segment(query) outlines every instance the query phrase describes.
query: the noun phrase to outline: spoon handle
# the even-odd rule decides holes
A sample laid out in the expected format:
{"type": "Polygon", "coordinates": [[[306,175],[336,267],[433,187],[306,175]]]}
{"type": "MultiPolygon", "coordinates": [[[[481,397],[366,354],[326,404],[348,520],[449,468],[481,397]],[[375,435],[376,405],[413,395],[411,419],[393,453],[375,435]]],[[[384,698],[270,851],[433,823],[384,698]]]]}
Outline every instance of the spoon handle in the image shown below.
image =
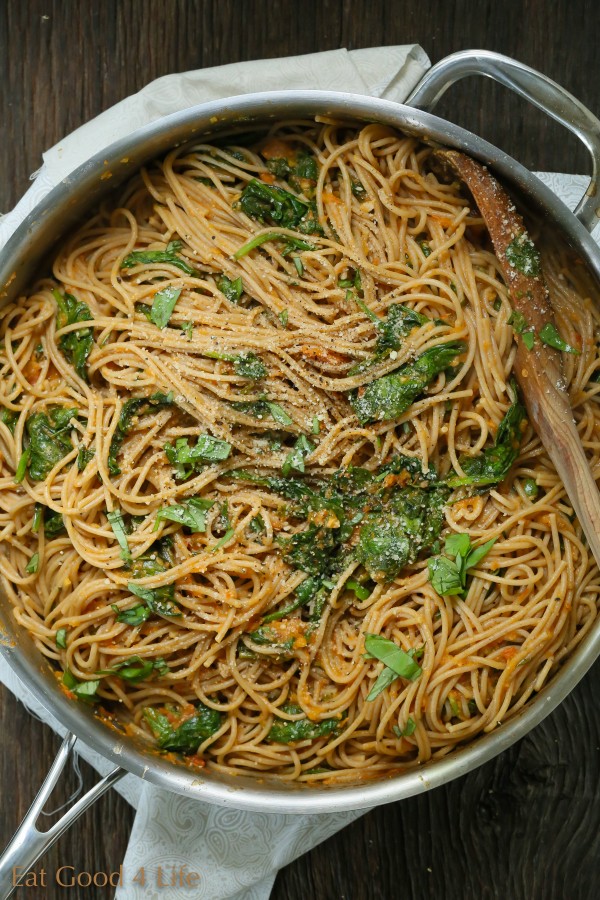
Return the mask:
{"type": "Polygon", "coordinates": [[[596,562],[600,568],[600,493],[590,468],[575,422],[562,370],[560,353],[542,342],[538,334],[545,325],[554,325],[554,315],[547,287],[543,279],[539,254],[528,236],[524,223],[507,194],[486,168],[460,152],[449,150],[434,153],[436,160],[460,178],[471,192],[488,229],[511,299],[514,310],[522,315],[526,323],[522,334],[516,336],[517,344],[514,366],[514,373],[522,392],[530,419],[561,479],[578,518],[596,562]],[[524,332],[534,336],[534,342],[530,350],[523,340],[524,332]]]}

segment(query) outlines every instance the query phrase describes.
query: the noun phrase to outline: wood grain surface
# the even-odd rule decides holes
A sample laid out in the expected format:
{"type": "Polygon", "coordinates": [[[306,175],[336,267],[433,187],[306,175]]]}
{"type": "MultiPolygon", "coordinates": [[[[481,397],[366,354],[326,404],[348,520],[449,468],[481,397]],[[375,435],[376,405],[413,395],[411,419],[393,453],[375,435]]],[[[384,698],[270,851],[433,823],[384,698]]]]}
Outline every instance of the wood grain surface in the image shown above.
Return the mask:
{"type": "MultiPolygon", "coordinates": [[[[600,115],[600,83],[597,66],[600,8],[596,0],[505,0],[301,0],[33,0],[0,0],[0,124],[0,211],[8,211],[27,188],[29,175],[41,165],[41,152],[71,130],[155,78],[168,73],[240,61],[335,49],[419,42],[434,62],[453,51],[476,47],[501,51],[545,72],[600,115]]],[[[598,801],[600,667],[598,663],[571,695],[541,726],[503,755],[473,773],[427,795],[376,809],[279,873],[271,899],[420,900],[590,900],[599,896],[600,808],[598,801]]],[[[499,87],[483,79],[468,79],[448,93],[436,112],[483,135],[534,169],[574,172],[591,171],[585,151],[570,134],[499,87]]],[[[33,719],[6,690],[2,690],[0,712],[0,843],[4,846],[29,804],[60,743],[50,729],[33,719]]],[[[49,872],[66,863],[87,871],[113,870],[123,858],[134,813],[113,790],[96,804],[43,860],[49,872]]],[[[73,891],[51,887],[18,891],[16,896],[53,900],[74,895],[73,891]]],[[[72,772],[56,791],[56,806],[68,796],[78,780],[72,772]]],[[[109,890],[80,891],[82,899],[108,900],[109,890]]],[[[93,771],[82,765],[85,787],[94,783],[93,771]]]]}

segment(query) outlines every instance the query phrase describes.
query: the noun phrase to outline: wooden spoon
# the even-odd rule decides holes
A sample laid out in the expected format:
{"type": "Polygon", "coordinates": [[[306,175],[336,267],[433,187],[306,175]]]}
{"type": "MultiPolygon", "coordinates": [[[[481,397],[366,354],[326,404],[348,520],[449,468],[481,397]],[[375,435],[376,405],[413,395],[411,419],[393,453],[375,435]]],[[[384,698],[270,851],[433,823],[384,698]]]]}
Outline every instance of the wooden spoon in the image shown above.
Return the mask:
{"type": "Polygon", "coordinates": [[[539,332],[546,325],[555,323],[547,286],[543,279],[539,255],[527,233],[523,221],[506,192],[482,165],[458,151],[435,151],[434,157],[443,167],[459,177],[472,194],[489,231],[511,298],[513,309],[525,318],[527,330],[516,336],[517,344],[514,366],[514,373],[521,389],[530,419],[561,479],[581,525],[596,562],[600,568],[600,493],[590,468],[576,427],[563,373],[560,352],[540,341],[539,332]],[[534,345],[529,349],[523,338],[528,332],[530,344],[534,334],[534,345]]]}

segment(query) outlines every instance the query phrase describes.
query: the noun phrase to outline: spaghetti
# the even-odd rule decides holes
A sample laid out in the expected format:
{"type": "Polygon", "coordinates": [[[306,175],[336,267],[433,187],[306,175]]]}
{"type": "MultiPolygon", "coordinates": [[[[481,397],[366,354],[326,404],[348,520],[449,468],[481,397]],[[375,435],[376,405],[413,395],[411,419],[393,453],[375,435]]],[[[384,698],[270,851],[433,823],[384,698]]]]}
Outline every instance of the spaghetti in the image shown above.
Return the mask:
{"type": "MultiPolygon", "coordinates": [[[[527,333],[527,322],[516,321],[481,219],[456,185],[441,184],[428,169],[429,148],[386,127],[321,120],[283,123],[248,142],[237,137],[174,151],[146,168],[60,247],[50,276],[1,312],[0,420],[0,574],[18,621],[60,672],[66,689],[81,702],[92,702],[131,733],[196,765],[227,773],[269,773],[282,779],[322,783],[377,777],[439,757],[505,720],[525,704],[581,641],[596,617],[600,578],[556,473],[528,422],[511,378],[515,332],[527,333]]],[[[594,473],[600,478],[600,429],[595,332],[600,318],[570,270],[553,256],[548,272],[575,418],[594,473]]]]}

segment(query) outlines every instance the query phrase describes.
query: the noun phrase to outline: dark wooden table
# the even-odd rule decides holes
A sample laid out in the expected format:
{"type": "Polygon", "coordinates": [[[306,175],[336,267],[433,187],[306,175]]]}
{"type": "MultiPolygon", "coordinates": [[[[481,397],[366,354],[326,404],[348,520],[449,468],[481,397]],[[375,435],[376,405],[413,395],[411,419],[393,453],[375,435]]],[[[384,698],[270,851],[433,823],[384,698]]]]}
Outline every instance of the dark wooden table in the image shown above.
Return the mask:
{"type": "MultiPolygon", "coordinates": [[[[266,58],[324,50],[419,42],[434,62],[457,49],[480,47],[503,52],[547,73],[600,115],[598,60],[600,5],[596,0],[506,0],[384,0],[198,0],[0,0],[0,120],[2,124],[0,210],[7,211],[28,187],[28,175],[40,166],[42,151],[77,126],[160,75],[256,58],[266,58]]],[[[531,734],[503,755],[464,778],[420,797],[375,810],[279,873],[272,900],[399,898],[407,900],[521,900],[590,900],[599,896],[600,806],[598,802],[600,666],[596,666],[558,710],[531,734]]],[[[589,172],[588,158],[572,136],[491,82],[471,79],[453,89],[437,112],[484,135],[532,168],[568,172],[589,172]]],[[[5,689],[1,691],[0,842],[3,846],[27,808],[57,748],[58,740],[51,730],[32,718],[5,689]]],[[[49,872],[66,863],[87,871],[111,870],[121,862],[135,813],[112,791],[81,819],[44,859],[49,872]]],[[[50,900],[75,893],[64,888],[19,890],[18,897],[34,896],[50,900]]],[[[63,800],[76,783],[73,774],[59,790],[63,800]]],[[[80,895],[104,900],[110,895],[98,889],[80,895]]],[[[93,784],[93,771],[83,766],[85,786],[93,784]]]]}

